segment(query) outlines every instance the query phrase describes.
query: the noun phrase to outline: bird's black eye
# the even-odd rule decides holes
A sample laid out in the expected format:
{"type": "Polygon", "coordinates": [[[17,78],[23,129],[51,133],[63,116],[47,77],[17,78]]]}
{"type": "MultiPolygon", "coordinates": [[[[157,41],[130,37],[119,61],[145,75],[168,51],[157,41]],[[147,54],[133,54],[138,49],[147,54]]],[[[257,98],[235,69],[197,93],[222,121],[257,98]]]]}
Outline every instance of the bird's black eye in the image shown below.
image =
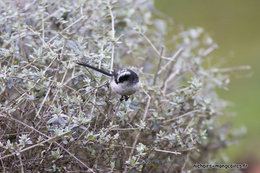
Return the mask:
{"type": "Polygon", "coordinates": [[[120,77],[119,76],[119,81],[117,82],[122,83],[123,83],[123,82],[128,80],[130,76],[131,75],[124,75],[120,77]]]}

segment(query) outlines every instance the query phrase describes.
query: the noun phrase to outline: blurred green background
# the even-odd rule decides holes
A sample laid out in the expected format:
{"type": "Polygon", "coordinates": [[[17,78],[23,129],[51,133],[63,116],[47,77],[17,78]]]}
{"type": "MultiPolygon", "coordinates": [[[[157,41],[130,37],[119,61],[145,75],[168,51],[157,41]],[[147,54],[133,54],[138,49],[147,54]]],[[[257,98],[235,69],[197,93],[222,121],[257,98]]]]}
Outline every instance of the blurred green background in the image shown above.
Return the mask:
{"type": "Polygon", "coordinates": [[[172,18],[174,22],[174,26],[183,25],[185,29],[192,27],[202,27],[213,39],[217,43],[219,47],[212,55],[221,62],[224,60],[222,67],[229,67],[245,65],[250,65],[252,69],[250,70],[231,74],[231,81],[228,91],[220,91],[219,93],[221,97],[232,102],[234,105],[229,109],[237,114],[237,116],[226,117],[225,121],[232,121],[233,127],[238,128],[244,125],[247,129],[247,133],[240,142],[240,145],[230,147],[221,152],[230,158],[230,162],[235,161],[243,160],[249,157],[256,156],[259,160],[260,155],[260,151],[259,147],[260,143],[260,0],[219,0],[215,1],[203,0],[155,0],[155,5],[158,10],[172,18]]]}

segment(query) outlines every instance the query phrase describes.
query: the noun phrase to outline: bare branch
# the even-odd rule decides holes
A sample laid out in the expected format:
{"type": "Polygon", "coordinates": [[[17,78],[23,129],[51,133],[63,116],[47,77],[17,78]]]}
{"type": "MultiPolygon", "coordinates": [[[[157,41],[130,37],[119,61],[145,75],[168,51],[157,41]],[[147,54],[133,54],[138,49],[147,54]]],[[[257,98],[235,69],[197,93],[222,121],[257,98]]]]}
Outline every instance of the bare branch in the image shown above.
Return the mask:
{"type": "Polygon", "coordinates": [[[180,70],[177,70],[171,74],[166,80],[164,84],[163,91],[163,95],[165,95],[168,87],[169,82],[173,79],[178,75],[179,75],[180,70]]]}
{"type": "MultiPolygon", "coordinates": [[[[151,99],[150,95],[143,89],[144,94],[145,93],[148,98],[147,102],[143,116],[142,121],[146,121],[145,120],[148,114],[148,110],[150,105],[151,99]]],[[[141,133],[141,131],[139,131],[135,138],[134,142],[132,146],[132,149],[129,156],[129,158],[130,160],[134,152],[136,145],[141,133]]],[[[124,173],[128,172],[127,171],[127,166],[125,166],[124,173]]]]}
{"type": "Polygon", "coordinates": [[[223,73],[236,71],[245,70],[249,70],[252,68],[249,66],[237,66],[239,67],[226,68],[220,69],[212,68],[211,71],[215,73],[219,72],[223,72],[223,73]]]}
{"type": "Polygon", "coordinates": [[[160,70],[158,73],[159,74],[160,74],[165,70],[166,70],[167,67],[174,61],[178,58],[183,51],[185,49],[181,48],[172,56],[172,57],[170,61],[165,64],[160,70]]]}
{"type": "Polygon", "coordinates": [[[173,121],[177,120],[186,116],[188,116],[192,115],[197,112],[200,112],[200,110],[192,110],[192,111],[185,113],[184,114],[170,119],[163,121],[162,125],[163,124],[165,124],[170,122],[173,121]]]}
{"type": "Polygon", "coordinates": [[[156,71],[154,77],[153,85],[157,84],[156,83],[156,80],[158,75],[158,71],[159,71],[161,65],[162,57],[164,49],[164,47],[162,47],[161,46],[159,59],[156,71]]]}
{"type": "MultiPolygon", "coordinates": [[[[66,152],[72,157],[80,163],[85,167],[91,172],[94,173],[94,170],[90,168],[83,162],[79,159],[73,154],[66,149],[60,144],[56,142],[53,142],[66,152]]],[[[9,114],[8,117],[9,118],[12,120],[13,120],[19,123],[28,128],[29,128],[34,131],[49,139],[51,138],[38,130],[26,124],[19,120],[12,117],[13,116],[9,114]]],[[[0,115],[2,117],[6,117],[8,116],[4,116],[0,115]]]]}
{"type": "MultiPolygon", "coordinates": [[[[109,11],[111,18],[111,24],[112,32],[111,30],[112,34],[111,32],[111,38],[114,43],[115,39],[115,31],[114,20],[114,16],[112,10],[112,8],[110,4],[110,0],[108,0],[108,5],[109,11]]],[[[111,61],[110,74],[113,70],[114,56],[114,51],[115,47],[113,42],[111,56],[111,61]]]]}
{"type": "Polygon", "coordinates": [[[82,20],[87,20],[91,17],[88,17],[84,15],[85,16],[82,16],[72,23],[67,27],[64,29],[59,33],[52,37],[47,43],[48,44],[49,44],[54,40],[61,34],[65,31],[69,29],[74,25],[81,21],[82,20]]]}

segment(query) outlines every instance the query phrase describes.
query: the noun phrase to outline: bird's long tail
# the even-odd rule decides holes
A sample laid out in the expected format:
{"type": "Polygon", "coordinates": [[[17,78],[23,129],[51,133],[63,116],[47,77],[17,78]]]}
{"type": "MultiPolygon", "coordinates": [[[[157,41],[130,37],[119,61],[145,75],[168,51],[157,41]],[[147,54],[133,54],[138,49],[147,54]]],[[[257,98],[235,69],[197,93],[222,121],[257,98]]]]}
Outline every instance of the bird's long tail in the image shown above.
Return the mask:
{"type": "Polygon", "coordinates": [[[84,63],[80,62],[76,64],[81,65],[92,69],[101,73],[110,77],[111,77],[114,75],[110,73],[97,68],[90,65],[86,63],[84,63]]]}

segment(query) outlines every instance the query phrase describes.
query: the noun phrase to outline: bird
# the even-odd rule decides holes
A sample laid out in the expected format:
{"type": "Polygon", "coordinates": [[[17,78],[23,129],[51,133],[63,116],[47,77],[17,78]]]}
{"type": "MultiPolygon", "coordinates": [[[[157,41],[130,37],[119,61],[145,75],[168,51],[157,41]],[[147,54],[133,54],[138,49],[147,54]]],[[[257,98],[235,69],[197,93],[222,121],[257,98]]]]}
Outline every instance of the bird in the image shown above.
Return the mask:
{"type": "Polygon", "coordinates": [[[84,66],[101,73],[111,78],[110,81],[110,86],[112,93],[115,93],[121,95],[120,101],[124,101],[123,100],[127,101],[129,98],[129,96],[133,94],[138,90],[139,86],[139,77],[135,71],[128,69],[122,69],[120,70],[114,69],[113,73],[110,73],[108,72],[95,67],[83,62],[77,62],[78,65],[84,66]]]}

